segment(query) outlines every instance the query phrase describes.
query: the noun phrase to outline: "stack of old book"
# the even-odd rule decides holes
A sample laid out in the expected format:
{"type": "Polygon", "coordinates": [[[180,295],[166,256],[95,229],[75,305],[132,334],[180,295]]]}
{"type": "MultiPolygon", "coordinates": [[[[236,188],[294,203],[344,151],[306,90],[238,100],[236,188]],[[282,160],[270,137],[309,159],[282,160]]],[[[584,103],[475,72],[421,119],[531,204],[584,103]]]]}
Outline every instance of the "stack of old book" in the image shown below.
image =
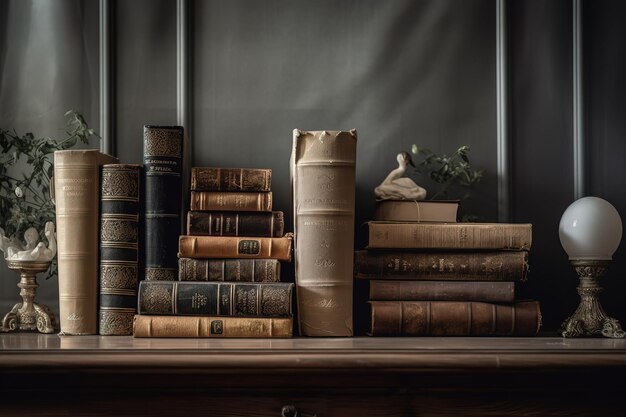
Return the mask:
{"type": "Polygon", "coordinates": [[[369,301],[371,309],[371,321],[370,334],[374,336],[531,336],[538,332],[541,322],[539,304],[535,301],[520,301],[515,299],[515,284],[526,279],[532,230],[530,224],[480,223],[456,223],[457,202],[413,201],[383,201],[377,203],[375,221],[368,222],[369,238],[367,250],[355,251],[355,278],[369,280],[369,301]]]}
{"type": "Polygon", "coordinates": [[[280,282],[280,261],[291,261],[292,236],[284,236],[284,217],[281,211],[272,211],[271,169],[191,168],[191,209],[187,217],[187,234],[179,237],[178,281],[142,281],[139,288],[139,315],[135,318],[134,337],[288,337],[292,335],[293,322],[292,303],[293,283],[280,282]]]}

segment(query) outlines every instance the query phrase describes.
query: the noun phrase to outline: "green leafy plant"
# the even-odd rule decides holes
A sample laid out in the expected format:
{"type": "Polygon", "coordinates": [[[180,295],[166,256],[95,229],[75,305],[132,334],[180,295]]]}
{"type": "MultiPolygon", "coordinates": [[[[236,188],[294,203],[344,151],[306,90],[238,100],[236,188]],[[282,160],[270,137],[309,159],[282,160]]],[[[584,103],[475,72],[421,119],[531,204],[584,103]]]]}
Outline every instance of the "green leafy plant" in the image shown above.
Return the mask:
{"type": "Polygon", "coordinates": [[[470,151],[470,146],[462,146],[449,156],[445,155],[439,155],[426,148],[420,148],[414,144],[412,147],[412,153],[416,155],[420,155],[423,159],[416,164],[416,170],[422,174],[426,173],[431,180],[440,185],[439,189],[435,193],[430,196],[430,199],[438,199],[436,198],[465,200],[471,196],[471,188],[481,181],[483,174],[483,170],[476,170],[471,166],[468,155],[470,151]]]}
{"type": "MultiPolygon", "coordinates": [[[[0,156],[0,226],[4,228],[7,237],[20,240],[28,228],[34,227],[39,231],[39,241],[45,241],[44,228],[46,222],[55,220],[55,209],[50,196],[50,182],[53,175],[53,167],[52,154],[58,150],[65,150],[73,147],[80,142],[88,145],[91,136],[100,137],[88,126],[81,113],[71,110],[66,113],[66,136],[58,140],[47,137],[37,138],[31,133],[20,135],[14,130],[7,130],[0,128],[0,148],[3,152],[0,156]],[[22,169],[21,175],[12,174],[22,169]]],[[[47,279],[56,273],[56,256],[47,272],[47,279]]]]}

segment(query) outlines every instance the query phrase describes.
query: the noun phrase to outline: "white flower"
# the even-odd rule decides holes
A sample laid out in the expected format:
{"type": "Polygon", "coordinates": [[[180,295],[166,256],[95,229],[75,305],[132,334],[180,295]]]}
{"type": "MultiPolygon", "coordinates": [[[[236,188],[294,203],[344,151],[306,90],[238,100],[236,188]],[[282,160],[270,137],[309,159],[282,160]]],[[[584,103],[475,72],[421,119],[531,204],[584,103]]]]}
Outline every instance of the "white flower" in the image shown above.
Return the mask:
{"type": "Polygon", "coordinates": [[[18,198],[22,198],[24,194],[23,193],[22,189],[19,186],[15,188],[15,193],[18,198]]]}

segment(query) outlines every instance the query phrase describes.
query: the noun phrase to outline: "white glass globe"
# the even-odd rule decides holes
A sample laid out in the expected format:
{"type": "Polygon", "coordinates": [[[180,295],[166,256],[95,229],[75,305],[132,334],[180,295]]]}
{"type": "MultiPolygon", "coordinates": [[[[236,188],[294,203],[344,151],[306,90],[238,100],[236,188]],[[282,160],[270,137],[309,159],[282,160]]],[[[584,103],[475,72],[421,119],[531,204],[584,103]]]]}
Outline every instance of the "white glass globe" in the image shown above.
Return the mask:
{"type": "Polygon", "coordinates": [[[566,209],[561,218],[559,226],[559,235],[561,243],[570,260],[578,259],[583,260],[611,260],[613,254],[619,245],[622,237],[622,224],[620,216],[615,207],[605,200],[597,197],[584,197],[575,201],[566,209]]]}

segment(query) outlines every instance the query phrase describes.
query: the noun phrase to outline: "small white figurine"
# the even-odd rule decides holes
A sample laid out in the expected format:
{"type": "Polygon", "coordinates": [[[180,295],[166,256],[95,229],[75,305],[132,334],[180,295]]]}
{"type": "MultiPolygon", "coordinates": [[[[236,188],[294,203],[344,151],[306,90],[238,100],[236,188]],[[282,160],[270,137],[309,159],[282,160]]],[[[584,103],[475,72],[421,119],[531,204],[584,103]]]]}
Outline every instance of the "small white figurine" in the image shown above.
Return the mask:
{"type": "Polygon", "coordinates": [[[410,155],[406,152],[400,152],[397,156],[399,167],[391,171],[385,179],[374,191],[377,200],[386,200],[390,199],[401,200],[424,200],[426,197],[426,190],[418,185],[411,179],[403,176],[406,170],[407,165],[415,166],[410,155]]]}
{"type": "Polygon", "coordinates": [[[56,254],[56,243],[55,226],[53,222],[47,222],[45,225],[45,235],[48,241],[48,247],[42,242],[37,243],[38,234],[35,228],[31,228],[27,229],[24,235],[26,246],[21,245],[21,243],[15,239],[10,239],[5,236],[4,230],[0,227],[0,248],[5,254],[5,259],[12,260],[24,260],[48,262],[52,260],[56,254]]]}

